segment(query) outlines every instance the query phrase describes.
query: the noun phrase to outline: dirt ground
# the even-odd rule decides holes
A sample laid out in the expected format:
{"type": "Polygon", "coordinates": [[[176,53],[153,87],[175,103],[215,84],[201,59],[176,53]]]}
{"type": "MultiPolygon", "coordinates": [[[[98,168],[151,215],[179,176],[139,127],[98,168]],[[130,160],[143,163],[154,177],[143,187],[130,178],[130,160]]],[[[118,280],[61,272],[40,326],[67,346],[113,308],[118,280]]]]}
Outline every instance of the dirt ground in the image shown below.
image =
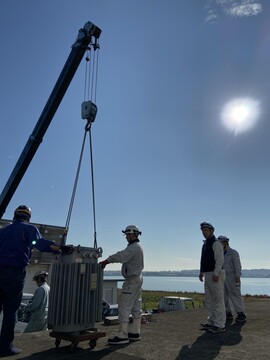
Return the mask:
{"type": "Polygon", "coordinates": [[[243,324],[232,322],[226,324],[226,333],[213,334],[201,329],[200,322],[205,321],[207,311],[203,308],[179,312],[171,312],[153,315],[151,322],[142,325],[142,341],[134,342],[120,346],[107,346],[107,337],[116,334],[118,326],[106,326],[100,322],[96,324],[98,329],[106,332],[106,337],[98,339],[96,347],[92,350],[89,348],[88,341],[80,342],[77,347],[71,352],[70,343],[62,340],[59,348],[55,348],[55,339],[49,336],[49,331],[29,334],[16,334],[14,344],[22,349],[21,353],[11,358],[16,359],[43,360],[52,359],[76,359],[135,360],[145,359],[150,360],[215,360],[270,360],[270,354],[270,315],[270,299],[256,299],[246,303],[247,322],[243,324]]]}

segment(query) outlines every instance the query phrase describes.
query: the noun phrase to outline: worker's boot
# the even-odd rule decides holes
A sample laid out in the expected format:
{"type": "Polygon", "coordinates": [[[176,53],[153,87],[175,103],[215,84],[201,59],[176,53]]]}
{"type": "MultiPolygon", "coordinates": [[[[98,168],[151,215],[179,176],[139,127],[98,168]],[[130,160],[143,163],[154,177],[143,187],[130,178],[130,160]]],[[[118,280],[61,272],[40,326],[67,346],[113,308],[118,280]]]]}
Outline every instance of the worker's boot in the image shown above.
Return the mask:
{"type": "Polygon", "coordinates": [[[120,323],[119,328],[117,335],[113,338],[109,338],[108,341],[109,344],[114,345],[125,344],[129,343],[128,332],[128,323],[120,323]]]}
{"type": "Polygon", "coordinates": [[[133,341],[137,341],[141,339],[140,334],[141,318],[138,318],[134,319],[133,317],[133,321],[130,325],[129,331],[128,334],[128,339],[133,341]]]}

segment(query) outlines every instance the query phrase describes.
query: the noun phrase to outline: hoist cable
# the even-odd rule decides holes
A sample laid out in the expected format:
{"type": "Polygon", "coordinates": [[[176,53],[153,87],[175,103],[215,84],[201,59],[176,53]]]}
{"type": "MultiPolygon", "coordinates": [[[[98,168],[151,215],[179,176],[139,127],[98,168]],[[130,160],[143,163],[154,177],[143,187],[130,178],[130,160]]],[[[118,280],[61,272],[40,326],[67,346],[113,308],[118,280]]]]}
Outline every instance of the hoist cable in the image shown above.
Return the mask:
{"type": "MultiPolygon", "coordinates": [[[[88,83],[87,80],[89,78],[88,74],[90,58],[90,52],[91,51],[87,50],[87,54],[85,60],[86,60],[85,67],[85,73],[84,90],[84,101],[86,101],[86,95],[88,83]]],[[[88,90],[88,94],[89,96],[89,92],[88,90]]]]}
{"type": "Polygon", "coordinates": [[[86,129],[84,135],[79,160],[74,183],[73,188],[71,199],[68,212],[65,228],[68,230],[71,217],[74,203],[76,193],[78,182],[81,166],[84,148],[85,147],[85,143],[87,131],[86,129]]]}
{"type": "Polygon", "coordinates": [[[96,103],[97,97],[97,87],[98,73],[99,57],[99,49],[97,49],[97,56],[96,54],[97,59],[96,64],[95,79],[95,90],[94,99],[94,103],[96,103]]]}
{"type": "Polygon", "coordinates": [[[94,248],[97,248],[97,240],[96,221],[96,213],[95,200],[95,196],[94,177],[94,172],[93,157],[92,140],[91,127],[90,125],[89,132],[89,136],[90,154],[91,170],[91,174],[92,192],[92,199],[93,215],[94,233],[94,248]]]}
{"type": "Polygon", "coordinates": [[[89,90],[90,88],[89,98],[92,102],[93,100],[93,85],[94,81],[95,65],[95,52],[94,55],[92,57],[93,60],[92,61],[90,67],[91,65],[91,77],[89,79],[89,90]]]}
{"type": "Polygon", "coordinates": [[[85,78],[84,93],[84,102],[87,99],[96,103],[97,95],[97,87],[98,75],[99,53],[99,47],[97,47],[97,49],[92,56],[87,55],[86,58],[85,78]]]}
{"type": "Polygon", "coordinates": [[[94,99],[95,99],[96,88],[94,87],[95,81],[95,77],[96,61],[96,53],[95,51],[93,58],[93,66],[92,64],[93,70],[92,75],[93,75],[91,79],[91,94],[90,98],[92,102],[92,99],[95,103],[94,99]]]}
{"type": "MultiPolygon", "coordinates": [[[[66,232],[62,241],[62,244],[64,244],[66,240],[73,208],[79,177],[85,144],[87,131],[89,133],[90,159],[91,178],[92,192],[92,202],[93,214],[94,236],[94,248],[97,248],[97,240],[96,217],[95,195],[94,178],[93,151],[92,145],[92,141],[91,126],[92,124],[90,120],[88,120],[86,125],[78,164],[75,179],[70,203],[65,228],[66,232]]],[[[89,98],[92,102],[93,95],[96,102],[97,90],[97,82],[98,60],[98,56],[94,56],[93,65],[92,63],[90,54],[89,49],[86,58],[85,74],[84,91],[84,101],[89,100],[89,98]]],[[[95,43],[95,50],[99,50],[99,45],[95,43]]]]}
{"type": "MultiPolygon", "coordinates": [[[[99,45],[95,43],[93,57],[90,57],[88,64],[89,71],[88,74],[88,100],[96,102],[97,90],[97,83],[98,61],[98,56],[95,54],[99,52],[99,45]]],[[[93,219],[94,233],[94,248],[97,248],[97,240],[96,217],[95,195],[94,176],[93,153],[92,141],[91,124],[89,120],[86,128],[88,127],[89,133],[90,158],[91,174],[92,196],[93,219]]]]}

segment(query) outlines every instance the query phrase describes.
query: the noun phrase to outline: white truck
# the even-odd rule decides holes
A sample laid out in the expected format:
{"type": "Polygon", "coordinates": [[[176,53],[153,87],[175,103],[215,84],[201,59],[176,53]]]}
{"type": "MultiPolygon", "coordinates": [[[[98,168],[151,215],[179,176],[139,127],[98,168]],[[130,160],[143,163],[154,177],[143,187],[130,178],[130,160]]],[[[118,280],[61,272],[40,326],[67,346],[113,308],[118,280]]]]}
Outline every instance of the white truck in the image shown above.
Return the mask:
{"type": "Polygon", "coordinates": [[[183,297],[171,296],[164,296],[160,298],[159,306],[159,310],[166,312],[171,311],[183,311],[188,309],[189,308],[195,308],[194,303],[192,298],[183,297]]]}

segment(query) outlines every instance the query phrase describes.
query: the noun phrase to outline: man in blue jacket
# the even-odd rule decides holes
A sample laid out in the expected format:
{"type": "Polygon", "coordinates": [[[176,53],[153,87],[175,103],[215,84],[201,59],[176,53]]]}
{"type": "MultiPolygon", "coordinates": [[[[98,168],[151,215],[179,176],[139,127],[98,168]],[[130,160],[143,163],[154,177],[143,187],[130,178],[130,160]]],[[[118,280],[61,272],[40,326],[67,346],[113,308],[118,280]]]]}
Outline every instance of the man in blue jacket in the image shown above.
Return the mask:
{"type": "Polygon", "coordinates": [[[32,249],[35,248],[42,252],[60,252],[70,254],[74,249],[70,246],[61,246],[52,241],[44,239],[36,227],[29,223],[31,216],[31,209],[25,205],[21,205],[15,210],[14,214],[13,223],[0,230],[0,314],[3,310],[3,318],[0,339],[0,356],[8,356],[17,354],[22,350],[13,346],[14,330],[17,319],[17,313],[21,302],[26,272],[25,268],[29,263],[32,249]]]}

